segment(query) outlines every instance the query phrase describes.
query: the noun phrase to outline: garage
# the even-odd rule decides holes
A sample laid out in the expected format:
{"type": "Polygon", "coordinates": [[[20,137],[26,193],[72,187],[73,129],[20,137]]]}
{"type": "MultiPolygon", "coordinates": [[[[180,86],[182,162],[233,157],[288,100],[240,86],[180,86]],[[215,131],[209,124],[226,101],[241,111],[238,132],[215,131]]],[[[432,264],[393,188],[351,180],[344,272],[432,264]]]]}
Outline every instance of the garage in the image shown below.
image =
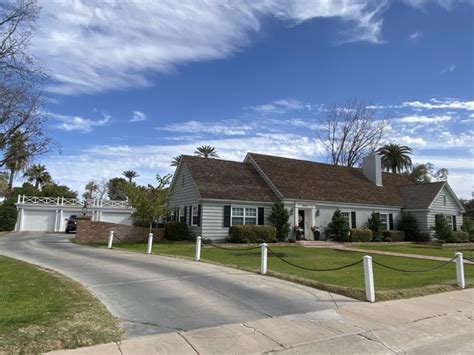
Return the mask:
{"type": "Polygon", "coordinates": [[[55,230],[55,226],[56,210],[33,210],[25,209],[24,213],[23,224],[23,230],[30,231],[51,231],[51,232],[55,230]]]}

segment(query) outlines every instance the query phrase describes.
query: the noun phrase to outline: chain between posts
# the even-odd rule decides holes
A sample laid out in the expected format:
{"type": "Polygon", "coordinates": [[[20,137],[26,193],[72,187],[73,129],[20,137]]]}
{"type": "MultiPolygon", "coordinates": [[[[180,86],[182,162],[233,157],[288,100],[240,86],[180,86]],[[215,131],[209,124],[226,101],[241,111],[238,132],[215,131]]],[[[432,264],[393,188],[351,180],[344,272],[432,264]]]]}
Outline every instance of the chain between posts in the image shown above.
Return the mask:
{"type": "Polygon", "coordinates": [[[203,245],[209,245],[218,249],[220,249],[230,251],[249,251],[253,250],[260,249],[260,246],[253,247],[249,248],[230,248],[218,246],[215,244],[207,242],[203,242],[203,245]]]}
{"type": "Polygon", "coordinates": [[[449,264],[454,261],[457,257],[454,257],[449,260],[443,263],[431,268],[416,270],[411,270],[401,269],[394,267],[386,265],[375,260],[373,260],[373,263],[379,266],[392,270],[400,272],[414,273],[417,272],[426,272],[434,270],[440,268],[449,264]]]}

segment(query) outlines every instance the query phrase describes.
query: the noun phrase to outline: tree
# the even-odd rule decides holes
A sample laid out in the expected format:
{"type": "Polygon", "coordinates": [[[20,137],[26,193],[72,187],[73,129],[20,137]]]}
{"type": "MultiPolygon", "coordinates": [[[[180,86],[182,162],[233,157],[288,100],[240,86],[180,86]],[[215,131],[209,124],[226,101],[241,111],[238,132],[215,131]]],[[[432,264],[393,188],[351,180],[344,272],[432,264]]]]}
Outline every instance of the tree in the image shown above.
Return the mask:
{"type": "Polygon", "coordinates": [[[157,222],[160,218],[163,219],[167,216],[168,211],[165,206],[169,190],[167,187],[169,184],[171,179],[171,175],[166,175],[162,177],[159,175],[156,176],[158,183],[156,187],[149,185],[145,187],[133,184],[126,184],[126,193],[135,211],[132,215],[132,218],[135,224],[142,224],[147,223],[150,227],[150,233],[154,222],[157,222]]]}
{"type": "Polygon", "coordinates": [[[0,174],[0,197],[5,197],[7,193],[8,185],[9,175],[7,172],[1,171],[0,174]]]}
{"type": "Polygon", "coordinates": [[[387,144],[378,149],[377,153],[382,156],[382,166],[384,170],[389,171],[393,173],[399,173],[404,170],[408,170],[412,165],[411,159],[409,155],[412,154],[412,149],[407,146],[399,146],[401,145],[390,143],[392,144],[387,144]]]}
{"type": "Polygon", "coordinates": [[[460,201],[463,206],[465,210],[464,217],[474,218],[474,199],[462,199],[461,197],[460,201]]]}
{"type": "Polygon", "coordinates": [[[45,185],[42,189],[40,195],[46,197],[56,197],[73,198],[77,198],[77,192],[70,189],[68,186],[53,183],[51,184],[45,185]]]}
{"type": "Polygon", "coordinates": [[[98,186],[96,182],[94,180],[90,180],[85,186],[85,191],[83,194],[83,198],[86,199],[91,199],[95,198],[95,194],[98,190],[98,186]]]}
{"type": "Polygon", "coordinates": [[[289,212],[284,206],[283,202],[278,201],[273,204],[271,213],[268,219],[276,229],[276,234],[278,241],[284,241],[287,237],[290,226],[289,222],[289,212]]]}
{"type": "Polygon", "coordinates": [[[182,157],[182,155],[177,155],[179,156],[173,157],[173,158],[170,165],[173,167],[174,167],[178,166],[180,161],[182,157]]]}
{"type": "Polygon", "coordinates": [[[0,1],[0,153],[0,167],[4,167],[11,158],[7,149],[17,133],[21,132],[30,146],[28,150],[37,154],[42,154],[49,149],[50,139],[44,136],[43,125],[47,116],[40,110],[43,102],[41,94],[41,85],[45,76],[43,71],[35,62],[28,52],[29,41],[35,30],[35,23],[39,13],[39,8],[35,0],[19,0],[15,1],[0,1]]]}
{"type": "Polygon", "coordinates": [[[203,158],[215,157],[219,157],[216,151],[216,148],[211,146],[199,146],[201,147],[197,147],[194,153],[196,156],[205,157],[203,158]]]}
{"type": "Polygon", "coordinates": [[[327,113],[326,120],[317,135],[319,140],[324,144],[327,156],[327,160],[334,165],[342,165],[352,167],[360,164],[364,156],[372,154],[379,144],[385,133],[388,123],[387,119],[379,116],[375,110],[354,100],[342,105],[332,107],[327,113]]]}
{"type": "Polygon", "coordinates": [[[128,171],[125,171],[121,174],[127,178],[129,183],[131,183],[133,178],[139,177],[139,174],[138,176],[137,172],[130,170],[126,170],[128,171]]]}
{"type": "Polygon", "coordinates": [[[430,183],[433,179],[437,181],[446,181],[449,174],[448,170],[444,168],[439,169],[435,173],[433,163],[428,162],[424,164],[418,164],[414,166],[410,172],[406,172],[405,174],[408,178],[411,181],[418,184],[421,183],[430,183]]]}
{"type": "Polygon", "coordinates": [[[25,169],[27,165],[30,158],[30,154],[26,145],[25,138],[23,134],[19,132],[16,132],[10,141],[8,146],[6,155],[8,156],[8,160],[6,160],[6,166],[9,171],[9,179],[8,183],[7,194],[11,193],[13,186],[13,181],[16,174],[20,171],[25,169]]]}
{"type": "Polygon", "coordinates": [[[47,171],[45,166],[40,164],[33,164],[32,166],[28,168],[24,174],[25,177],[27,177],[27,181],[31,183],[34,183],[35,189],[39,190],[39,188],[52,183],[52,179],[50,174],[47,171]]]}
{"type": "Polygon", "coordinates": [[[372,232],[374,242],[375,241],[381,241],[382,235],[382,224],[380,218],[380,214],[373,211],[371,215],[368,219],[367,224],[367,228],[371,230],[372,232]]]}
{"type": "Polygon", "coordinates": [[[405,234],[405,240],[408,241],[417,241],[419,240],[419,236],[420,234],[416,217],[409,213],[403,213],[398,225],[398,229],[404,232],[405,234]]]}
{"type": "Polygon", "coordinates": [[[451,228],[448,223],[446,216],[443,214],[439,214],[435,215],[435,226],[434,228],[435,232],[435,236],[440,240],[442,240],[446,242],[450,242],[452,238],[452,232],[451,228]]]}
{"type": "Polygon", "coordinates": [[[326,232],[328,239],[330,239],[339,242],[343,242],[347,241],[349,231],[349,227],[347,221],[342,215],[341,210],[337,209],[333,214],[331,222],[327,225],[326,232]]]}
{"type": "Polygon", "coordinates": [[[125,201],[127,198],[126,192],[126,187],[128,183],[124,178],[111,178],[107,184],[108,188],[107,195],[110,200],[114,200],[125,201]]]}

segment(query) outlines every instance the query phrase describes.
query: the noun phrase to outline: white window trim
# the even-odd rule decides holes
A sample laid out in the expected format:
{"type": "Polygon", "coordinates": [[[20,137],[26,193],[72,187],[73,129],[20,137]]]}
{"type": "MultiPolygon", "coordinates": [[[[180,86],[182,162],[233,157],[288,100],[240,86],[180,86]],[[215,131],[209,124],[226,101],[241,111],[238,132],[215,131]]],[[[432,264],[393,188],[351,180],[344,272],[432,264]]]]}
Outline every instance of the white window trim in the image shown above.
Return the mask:
{"type": "Polygon", "coordinates": [[[199,225],[194,223],[194,213],[196,210],[196,217],[200,218],[198,213],[199,209],[198,205],[192,205],[191,208],[191,225],[192,227],[196,227],[199,225]]]}
{"type": "Polygon", "coordinates": [[[389,213],[380,213],[379,211],[380,220],[382,228],[383,228],[382,220],[381,217],[382,215],[386,216],[386,223],[387,229],[382,229],[382,231],[388,231],[390,230],[390,226],[389,213]]]}
{"type": "MultiPolygon", "coordinates": [[[[231,212],[230,225],[233,226],[233,217],[234,219],[233,210],[235,208],[242,208],[243,210],[243,216],[234,216],[237,218],[243,218],[243,224],[241,225],[251,225],[245,223],[247,218],[251,219],[249,218],[255,219],[255,224],[253,225],[258,225],[258,208],[256,207],[251,207],[236,205],[231,205],[231,212]],[[255,216],[247,216],[246,213],[246,209],[254,209],[255,211],[255,216]]],[[[238,224],[236,225],[240,225],[242,224],[238,224]]]]}
{"type": "Polygon", "coordinates": [[[348,215],[348,227],[351,228],[352,228],[352,215],[351,211],[341,211],[341,215],[343,213],[347,213],[348,215]]]}

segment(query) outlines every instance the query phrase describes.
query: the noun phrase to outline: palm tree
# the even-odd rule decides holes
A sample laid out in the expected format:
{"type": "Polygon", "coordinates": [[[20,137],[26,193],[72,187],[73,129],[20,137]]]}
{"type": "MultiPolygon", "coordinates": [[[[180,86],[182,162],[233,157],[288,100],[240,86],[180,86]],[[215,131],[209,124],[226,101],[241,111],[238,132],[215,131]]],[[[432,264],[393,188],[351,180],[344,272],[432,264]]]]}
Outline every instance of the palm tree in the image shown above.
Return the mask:
{"type": "Polygon", "coordinates": [[[206,158],[213,157],[218,157],[218,155],[216,151],[216,148],[211,146],[199,146],[201,147],[197,147],[194,153],[195,155],[206,158]]]}
{"type": "Polygon", "coordinates": [[[18,172],[25,169],[28,164],[30,158],[30,154],[26,143],[26,139],[23,133],[18,132],[13,135],[8,145],[5,155],[8,157],[6,161],[5,165],[9,171],[9,178],[7,190],[7,194],[11,194],[13,187],[13,181],[16,174],[18,172]]]}
{"type": "Polygon", "coordinates": [[[180,155],[173,157],[173,158],[170,165],[173,167],[179,166],[178,165],[182,157],[182,155],[180,155]]]}
{"type": "Polygon", "coordinates": [[[382,156],[382,168],[387,171],[391,171],[393,173],[399,173],[404,170],[408,170],[412,165],[411,159],[408,155],[412,154],[412,149],[407,146],[401,146],[397,144],[388,144],[376,150],[378,151],[376,152],[382,156]]]}
{"type": "Polygon", "coordinates": [[[85,191],[83,195],[84,198],[87,199],[92,199],[94,195],[94,194],[98,189],[99,188],[96,182],[92,180],[85,185],[85,191]]]}
{"type": "Polygon", "coordinates": [[[40,164],[35,164],[28,168],[24,174],[24,176],[28,178],[28,182],[32,183],[34,182],[35,189],[39,190],[39,187],[43,188],[42,187],[51,183],[52,181],[51,175],[47,171],[45,166],[40,164]]]}
{"type": "Polygon", "coordinates": [[[137,172],[130,170],[122,172],[124,173],[121,174],[128,179],[129,183],[131,183],[133,178],[139,177],[139,174],[138,176],[137,172]]]}

